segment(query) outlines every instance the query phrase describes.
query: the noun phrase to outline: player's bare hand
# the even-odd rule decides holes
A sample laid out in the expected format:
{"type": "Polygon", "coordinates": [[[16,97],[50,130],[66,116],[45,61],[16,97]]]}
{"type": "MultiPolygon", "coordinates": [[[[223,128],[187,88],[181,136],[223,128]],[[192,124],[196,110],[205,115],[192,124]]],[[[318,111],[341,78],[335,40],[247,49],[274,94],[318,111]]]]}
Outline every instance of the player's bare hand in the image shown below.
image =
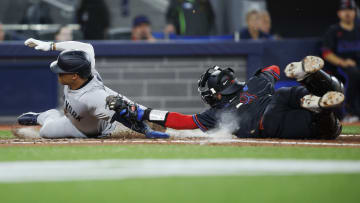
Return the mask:
{"type": "Polygon", "coordinates": [[[34,38],[31,38],[27,39],[24,43],[25,45],[29,47],[34,48],[37,50],[47,51],[51,50],[51,42],[45,42],[40,40],[32,39],[34,38]]]}

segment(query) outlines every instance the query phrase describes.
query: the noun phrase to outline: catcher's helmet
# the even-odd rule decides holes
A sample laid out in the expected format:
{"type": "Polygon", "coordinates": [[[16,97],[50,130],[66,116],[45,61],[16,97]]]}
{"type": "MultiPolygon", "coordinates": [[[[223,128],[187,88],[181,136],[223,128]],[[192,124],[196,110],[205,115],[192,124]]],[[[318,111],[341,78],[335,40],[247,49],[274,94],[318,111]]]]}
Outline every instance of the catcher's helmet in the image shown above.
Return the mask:
{"type": "Polygon", "coordinates": [[[66,50],[62,52],[58,56],[57,60],[51,63],[50,68],[53,72],[57,74],[62,73],[77,73],[80,77],[85,78],[89,78],[91,75],[91,63],[90,58],[87,53],[83,51],[71,50],[66,50]]]}
{"type": "Polygon", "coordinates": [[[228,68],[223,70],[216,66],[212,68],[209,68],[206,72],[202,74],[198,82],[198,90],[200,94],[203,101],[211,106],[217,105],[218,100],[216,98],[216,94],[219,93],[224,96],[231,95],[240,90],[244,87],[244,83],[237,80],[234,75],[234,71],[230,68],[228,68]]]}

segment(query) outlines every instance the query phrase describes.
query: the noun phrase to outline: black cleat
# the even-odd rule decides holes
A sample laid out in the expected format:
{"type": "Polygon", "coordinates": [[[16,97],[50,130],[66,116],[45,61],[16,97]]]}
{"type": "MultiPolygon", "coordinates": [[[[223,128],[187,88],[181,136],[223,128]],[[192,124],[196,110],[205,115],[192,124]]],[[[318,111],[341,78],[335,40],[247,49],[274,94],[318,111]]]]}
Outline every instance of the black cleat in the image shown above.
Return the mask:
{"type": "Polygon", "coordinates": [[[18,123],[21,125],[29,125],[27,126],[35,125],[39,125],[37,121],[38,116],[40,115],[39,113],[29,112],[27,113],[25,113],[21,115],[17,118],[18,123]]]}

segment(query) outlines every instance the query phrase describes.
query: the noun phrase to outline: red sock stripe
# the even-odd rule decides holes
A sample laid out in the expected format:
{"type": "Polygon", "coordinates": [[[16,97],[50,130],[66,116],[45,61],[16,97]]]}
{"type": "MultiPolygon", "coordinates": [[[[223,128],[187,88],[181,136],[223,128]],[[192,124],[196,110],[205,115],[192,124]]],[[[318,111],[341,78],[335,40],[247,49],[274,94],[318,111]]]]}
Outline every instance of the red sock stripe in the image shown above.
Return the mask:
{"type": "Polygon", "coordinates": [[[165,127],[167,127],[175,129],[180,129],[178,130],[185,129],[194,129],[199,128],[193,120],[192,115],[184,115],[179,113],[173,112],[169,112],[165,123],[165,127]]]}
{"type": "Polygon", "coordinates": [[[262,68],[262,72],[266,72],[264,71],[270,72],[278,81],[280,78],[280,68],[278,66],[274,65],[267,67],[263,69],[262,68]]]}

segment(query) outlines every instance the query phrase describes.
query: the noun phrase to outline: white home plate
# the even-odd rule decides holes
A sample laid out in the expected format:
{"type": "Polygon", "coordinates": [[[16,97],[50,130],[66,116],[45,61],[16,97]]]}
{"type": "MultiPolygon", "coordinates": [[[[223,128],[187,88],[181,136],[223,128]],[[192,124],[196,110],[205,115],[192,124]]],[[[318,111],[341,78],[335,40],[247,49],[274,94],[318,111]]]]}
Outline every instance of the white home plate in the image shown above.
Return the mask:
{"type": "Polygon", "coordinates": [[[4,162],[0,163],[0,182],[19,182],[42,181],[65,181],[76,180],[119,179],[143,177],[184,176],[209,176],[232,175],[285,175],[308,174],[337,173],[360,173],[360,161],[333,161],[311,160],[273,160],[251,159],[208,159],[178,160],[141,159],[137,160],[92,160],[70,161],[36,161],[14,162],[4,162]]]}

